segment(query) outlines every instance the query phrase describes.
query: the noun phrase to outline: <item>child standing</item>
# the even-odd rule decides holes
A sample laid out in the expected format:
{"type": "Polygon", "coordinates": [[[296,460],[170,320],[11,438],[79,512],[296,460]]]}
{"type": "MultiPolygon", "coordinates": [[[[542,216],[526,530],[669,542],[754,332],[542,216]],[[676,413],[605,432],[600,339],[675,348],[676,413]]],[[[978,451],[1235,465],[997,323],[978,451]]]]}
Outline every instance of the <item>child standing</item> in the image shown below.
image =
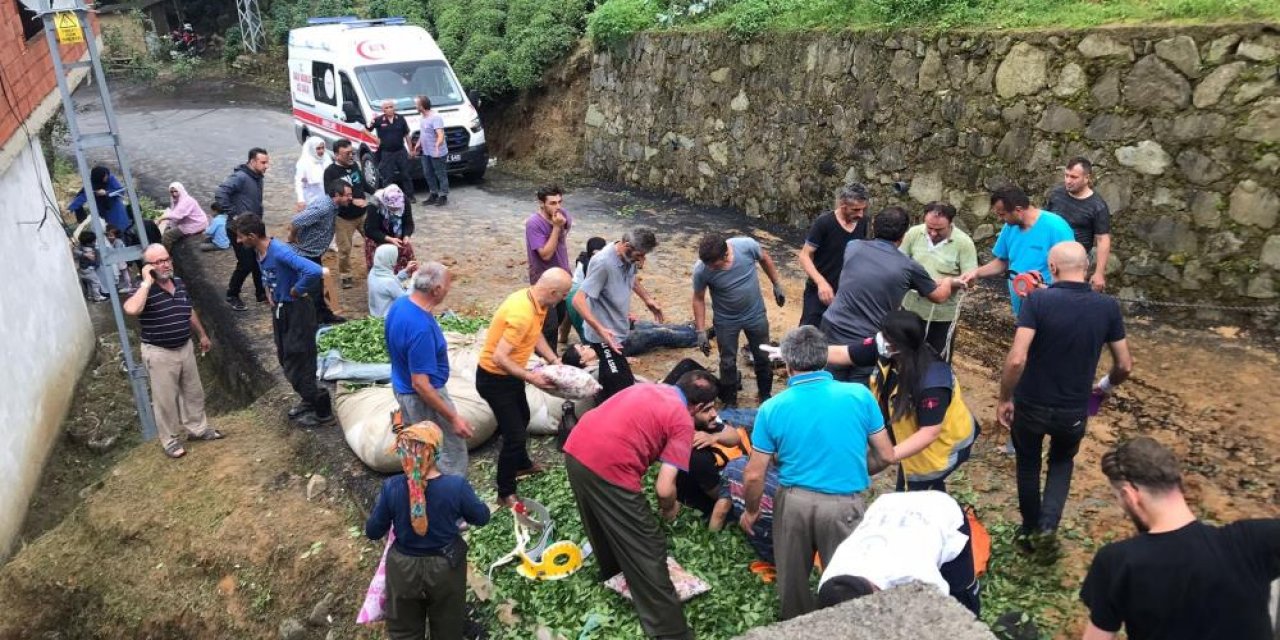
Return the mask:
{"type": "Polygon", "coordinates": [[[89,302],[101,302],[107,299],[104,291],[99,273],[101,263],[95,245],[97,238],[95,233],[91,231],[82,231],[78,237],[78,245],[75,250],[78,272],[85,297],[89,302]]]}

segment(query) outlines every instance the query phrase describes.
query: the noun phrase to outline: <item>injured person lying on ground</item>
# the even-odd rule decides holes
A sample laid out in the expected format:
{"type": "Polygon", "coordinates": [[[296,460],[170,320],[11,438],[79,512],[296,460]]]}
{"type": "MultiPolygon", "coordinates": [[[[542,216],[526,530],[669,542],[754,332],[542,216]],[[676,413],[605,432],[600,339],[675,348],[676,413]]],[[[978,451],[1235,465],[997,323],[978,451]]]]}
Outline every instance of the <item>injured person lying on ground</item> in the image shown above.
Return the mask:
{"type": "Polygon", "coordinates": [[[818,603],[823,608],[912,581],[933,585],[953,597],[977,615],[980,608],[973,549],[967,517],[957,502],[947,494],[937,491],[914,491],[885,494],[872,503],[857,528],[837,548],[819,581],[818,603]]]}

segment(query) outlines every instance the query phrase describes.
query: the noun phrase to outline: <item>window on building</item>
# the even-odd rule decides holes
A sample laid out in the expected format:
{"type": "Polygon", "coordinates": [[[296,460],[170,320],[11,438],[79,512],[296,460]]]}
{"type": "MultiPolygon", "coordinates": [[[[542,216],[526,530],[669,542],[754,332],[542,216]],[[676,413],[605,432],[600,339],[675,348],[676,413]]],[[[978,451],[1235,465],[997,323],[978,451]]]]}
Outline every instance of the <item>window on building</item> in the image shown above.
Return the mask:
{"type": "Polygon", "coordinates": [[[23,39],[28,40],[40,34],[43,30],[43,22],[34,11],[28,10],[21,0],[12,0],[15,4],[18,10],[23,31],[23,39]]]}

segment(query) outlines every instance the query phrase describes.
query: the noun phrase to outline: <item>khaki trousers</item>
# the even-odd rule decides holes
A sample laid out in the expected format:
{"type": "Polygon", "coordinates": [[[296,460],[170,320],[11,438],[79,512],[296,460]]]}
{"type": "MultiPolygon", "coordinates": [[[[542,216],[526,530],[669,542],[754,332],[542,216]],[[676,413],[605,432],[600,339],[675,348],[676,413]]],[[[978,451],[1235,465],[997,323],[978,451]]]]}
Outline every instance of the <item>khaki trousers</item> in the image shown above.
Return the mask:
{"type": "Polygon", "coordinates": [[[166,448],[175,443],[183,430],[193,436],[200,436],[209,430],[205,409],[205,399],[195,355],[193,341],[189,340],[181,348],[172,349],[146,344],[141,344],[141,357],[151,380],[152,402],[161,446],[166,448]]]}
{"type": "Polygon", "coordinates": [[[773,529],[777,575],[776,583],[781,605],[780,620],[786,620],[816,610],[816,600],[810,586],[815,551],[819,555],[824,567],[828,565],[838,545],[853,532],[865,512],[864,498],[859,494],[845,495],[823,494],[795,487],[780,487],[775,498],[773,529]]]}
{"type": "Polygon", "coordinates": [[[365,215],[355,219],[346,219],[339,216],[335,221],[336,242],[338,250],[338,272],[341,277],[351,277],[350,257],[353,245],[352,238],[354,233],[359,233],[363,241],[364,235],[363,230],[365,215]]]}

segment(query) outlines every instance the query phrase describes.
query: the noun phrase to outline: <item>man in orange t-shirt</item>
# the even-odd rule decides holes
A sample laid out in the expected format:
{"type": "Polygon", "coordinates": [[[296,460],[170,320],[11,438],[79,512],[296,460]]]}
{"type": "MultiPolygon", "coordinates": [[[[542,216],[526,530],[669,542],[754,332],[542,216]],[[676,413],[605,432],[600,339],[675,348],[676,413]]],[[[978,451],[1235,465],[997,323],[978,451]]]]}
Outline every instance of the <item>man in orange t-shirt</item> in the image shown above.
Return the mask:
{"type": "Polygon", "coordinates": [[[531,461],[526,447],[527,429],[531,414],[525,392],[525,382],[549,389],[549,384],[541,374],[525,368],[535,351],[550,364],[559,364],[559,359],[541,332],[548,308],[564,300],[571,285],[571,275],[563,269],[551,268],[544,272],[532,286],[515,292],[506,298],[496,311],[488,329],[485,343],[476,369],[476,390],[493,409],[503,444],[498,455],[496,478],[499,505],[510,506],[516,502],[516,482],[518,478],[539,473],[543,469],[531,461]]]}

